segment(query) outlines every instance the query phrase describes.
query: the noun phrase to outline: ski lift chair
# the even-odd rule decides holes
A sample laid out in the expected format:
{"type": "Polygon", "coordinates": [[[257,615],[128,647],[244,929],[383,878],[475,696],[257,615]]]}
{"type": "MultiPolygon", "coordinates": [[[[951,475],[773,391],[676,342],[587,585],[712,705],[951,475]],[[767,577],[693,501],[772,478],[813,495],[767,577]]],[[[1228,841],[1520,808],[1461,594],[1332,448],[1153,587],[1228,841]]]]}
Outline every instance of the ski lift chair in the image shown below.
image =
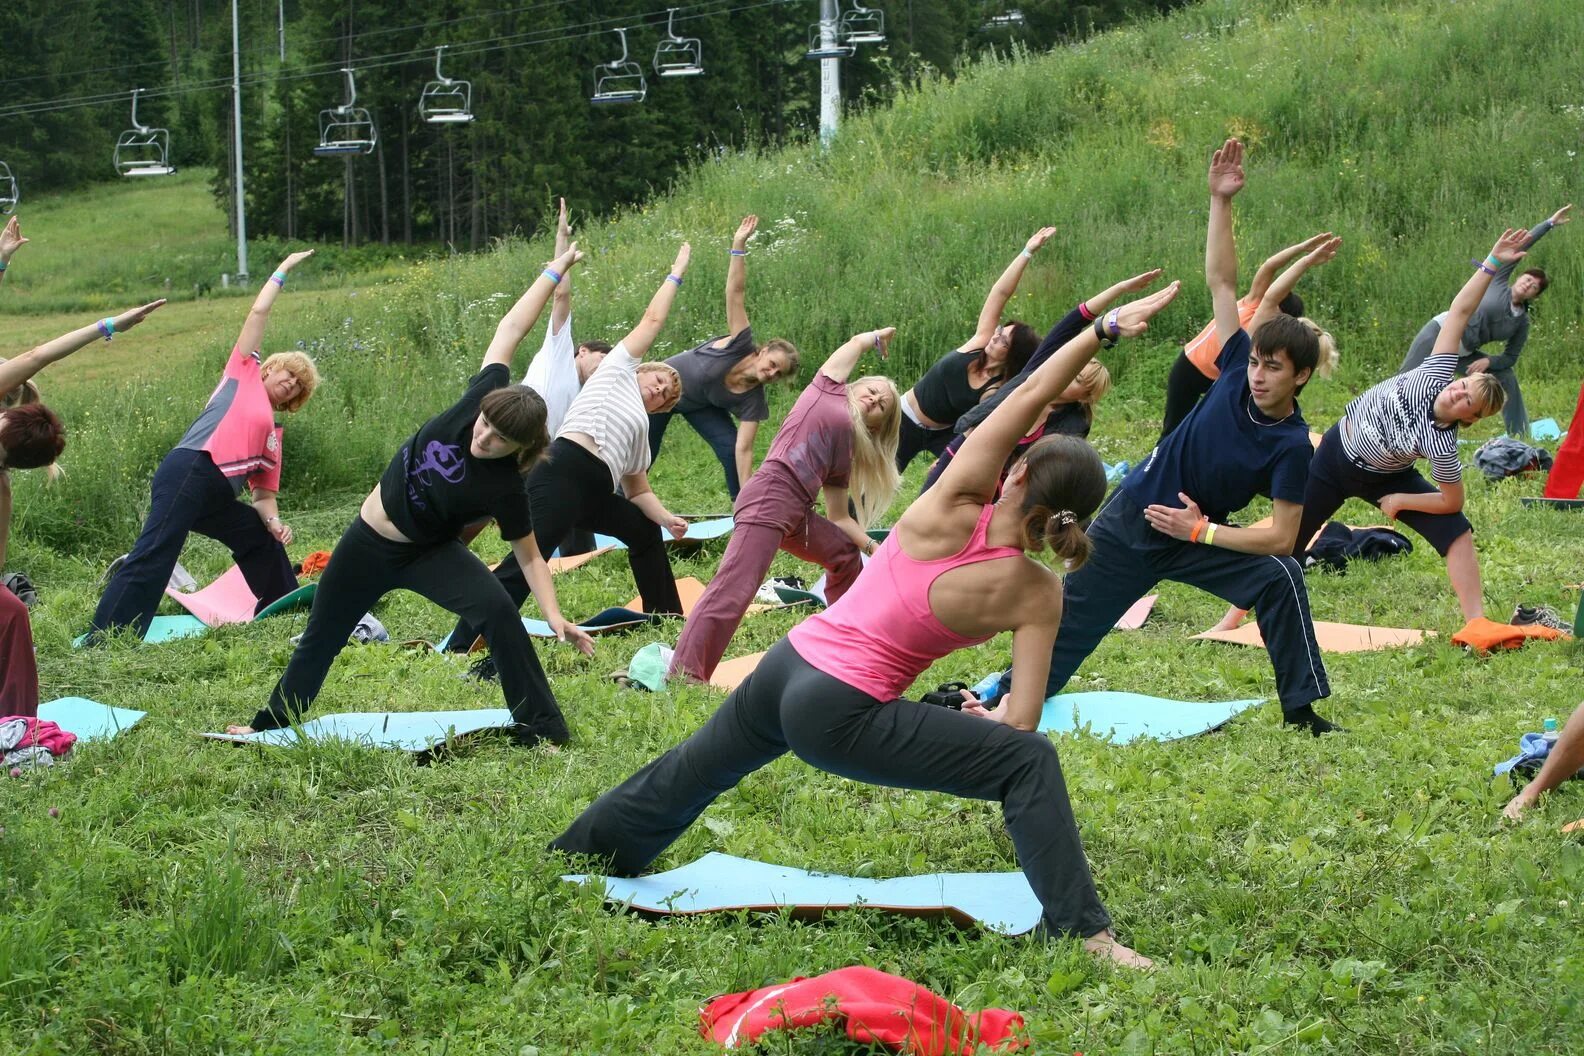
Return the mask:
{"type": "Polygon", "coordinates": [[[621,104],[641,102],[645,99],[647,92],[647,83],[641,67],[629,58],[625,27],[613,30],[621,39],[621,54],[615,61],[595,66],[595,91],[590,101],[597,104],[621,104]]]}
{"type": "Polygon", "coordinates": [[[377,144],[377,130],[367,108],[355,106],[356,92],[353,71],[349,68],[343,68],[347,93],[347,103],[320,111],[320,141],[313,149],[314,156],[327,157],[365,155],[372,153],[377,144]]]}
{"type": "Polygon", "coordinates": [[[474,118],[471,108],[471,82],[448,78],[440,71],[444,45],[436,48],[435,65],[435,79],[427,84],[422,92],[418,106],[419,117],[425,122],[435,124],[459,124],[472,122],[474,118]]]}
{"type": "Polygon", "coordinates": [[[13,212],[19,201],[19,194],[17,182],[8,165],[0,160],[0,215],[5,215],[13,212]]]}
{"type": "Polygon", "coordinates": [[[992,31],[1006,29],[1014,29],[1025,25],[1025,17],[1021,9],[1011,9],[997,14],[989,15],[979,28],[985,31],[992,31]]]}
{"type": "Polygon", "coordinates": [[[653,69],[661,77],[697,76],[703,73],[701,40],[694,38],[681,38],[674,31],[675,7],[668,10],[667,34],[658,42],[653,61],[653,69]]]}
{"type": "Polygon", "coordinates": [[[809,34],[810,42],[804,58],[812,60],[836,59],[850,57],[856,49],[841,36],[841,25],[839,21],[822,21],[811,25],[809,34]]]}
{"type": "Polygon", "coordinates": [[[138,97],[143,89],[134,89],[132,93],[131,118],[132,128],[121,133],[114,148],[113,165],[119,175],[133,177],[170,175],[176,171],[169,163],[169,131],[162,128],[151,128],[140,123],[137,116],[138,97]]]}
{"type": "Polygon", "coordinates": [[[840,38],[845,44],[854,45],[883,43],[886,39],[884,31],[884,15],[882,11],[867,8],[855,3],[851,9],[841,14],[838,28],[840,38]]]}

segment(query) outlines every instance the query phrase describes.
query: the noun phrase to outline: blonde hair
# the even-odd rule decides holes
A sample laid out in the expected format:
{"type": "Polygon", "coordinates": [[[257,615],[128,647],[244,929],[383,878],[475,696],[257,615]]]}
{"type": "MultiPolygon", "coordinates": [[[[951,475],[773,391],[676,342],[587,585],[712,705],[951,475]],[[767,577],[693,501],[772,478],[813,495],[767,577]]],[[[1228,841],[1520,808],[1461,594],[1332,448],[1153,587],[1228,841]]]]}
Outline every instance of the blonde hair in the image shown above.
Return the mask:
{"type": "Polygon", "coordinates": [[[260,366],[261,378],[277,370],[283,371],[296,378],[299,384],[298,392],[280,409],[290,412],[295,412],[307,403],[320,382],[320,375],[312,359],[298,350],[272,354],[260,366]]]}
{"type": "Polygon", "coordinates": [[[789,365],[787,371],[776,379],[791,384],[795,384],[799,376],[800,364],[800,353],[796,346],[788,340],[774,337],[758,348],[760,354],[768,352],[774,353],[778,352],[788,357],[789,365]]]}
{"type": "Polygon", "coordinates": [[[667,375],[674,391],[673,397],[664,405],[653,413],[665,413],[674,409],[683,394],[683,383],[680,373],[673,367],[664,363],[642,363],[636,368],[635,375],[652,374],[657,373],[667,375]]]}
{"type": "Polygon", "coordinates": [[[1085,395],[1081,402],[1091,409],[1111,390],[1113,383],[1111,376],[1106,366],[1098,360],[1090,360],[1076,376],[1075,381],[1085,387],[1085,395]]]}
{"type": "Polygon", "coordinates": [[[901,418],[900,397],[896,384],[889,377],[873,375],[858,378],[847,385],[847,405],[853,432],[849,491],[856,509],[858,524],[867,529],[888,508],[900,485],[900,475],[896,463],[901,418]],[[878,428],[872,431],[864,419],[861,405],[854,394],[858,386],[871,383],[883,387],[890,395],[887,411],[878,428]]]}
{"type": "Polygon", "coordinates": [[[1488,372],[1472,372],[1465,377],[1471,394],[1481,400],[1482,418],[1499,412],[1503,409],[1505,402],[1505,391],[1496,377],[1488,372]]]}
{"type": "Polygon", "coordinates": [[[1320,377],[1328,379],[1332,376],[1340,360],[1339,350],[1333,335],[1307,316],[1300,316],[1299,321],[1306,325],[1315,336],[1318,343],[1318,356],[1315,371],[1320,377]]]}

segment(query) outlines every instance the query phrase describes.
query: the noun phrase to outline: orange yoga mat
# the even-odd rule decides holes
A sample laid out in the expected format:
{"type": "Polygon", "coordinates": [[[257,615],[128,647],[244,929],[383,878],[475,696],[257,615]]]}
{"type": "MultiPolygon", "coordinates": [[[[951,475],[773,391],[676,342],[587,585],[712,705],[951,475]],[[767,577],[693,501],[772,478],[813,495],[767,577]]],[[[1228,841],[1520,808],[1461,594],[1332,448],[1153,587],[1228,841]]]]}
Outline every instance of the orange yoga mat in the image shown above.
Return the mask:
{"type": "MultiPolygon", "coordinates": [[[[1323,652],[1344,653],[1377,650],[1419,644],[1430,632],[1412,629],[1378,627],[1321,621],[1314,621],[1314,628],[1317,641],[1323,652]]],[[[1263,647],[1264,643],[1256,623],[1251,621],[1232,631],[1208,631],[1192,636],[1196,639],[1216,641],[1248,646],[1263,647]]]]}
{"type": "MultiPolygon", "coordinates": [[[[675,580],[684,618],[690,615],[705,590],[705,584],[693,577],[685,577],[675,580]]],[[[641,594],[629,600],[623,607],[636,611],[643,611],[641,594]]]]}
{"type": "Polygon", "coordinates": [[[709,680],[711,685],[728,691],[735,690],[738,686],[756,667],[766,654],[765,652],[757,652],[725,661],[718,665],[713,675],[709,680]]]}
{"type": "Polygon", "coordinates": [[[612,550],[612,547],[606,546],[585,553],[567,557],[553,556],[546,561],[552,575],[575,569],[612,550]]]}

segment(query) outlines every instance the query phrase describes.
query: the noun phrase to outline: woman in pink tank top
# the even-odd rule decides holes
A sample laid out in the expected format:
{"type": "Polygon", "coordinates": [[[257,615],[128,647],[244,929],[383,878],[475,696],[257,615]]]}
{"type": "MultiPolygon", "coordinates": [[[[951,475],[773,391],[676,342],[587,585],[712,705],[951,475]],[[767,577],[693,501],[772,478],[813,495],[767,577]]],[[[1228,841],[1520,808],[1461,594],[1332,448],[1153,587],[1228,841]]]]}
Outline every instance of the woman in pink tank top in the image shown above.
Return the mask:
{"type": "Polygon", "coordinates": [[[1109,313],[1054,354],[971,435],[935,486],[912,505],[849,592],[778,642],[700,731],[597,800],[550,846],[603,859],[619,875],[646,869],[722,793],[789,750],[820,769],[857,781],[1000,801],[1019,862],[1043,908],[1043,931],[1079,938],[1093,955],[1135,968],[1151,962],[1118,941],[1093,884],[1054,745],[1038,731],[1046,669],[1061,617],[1062,587],[1059,575],[1027,555],[1048,545],[1069,566],[1083,563],[1089,544],[1081,526],[1105,495],[1104,467],[1082,439],[1055,436],[1034,444],[1008,476],[998,501],[993,501],[1006,458],[1051,400],[1063,391],[1104,342],[1137,334],[1177,293],[1176,284],[1109,313]],[[1018,680],[1001,708],[952,710],[898,698],[936,658],[1011,630],[1018,680]]]}

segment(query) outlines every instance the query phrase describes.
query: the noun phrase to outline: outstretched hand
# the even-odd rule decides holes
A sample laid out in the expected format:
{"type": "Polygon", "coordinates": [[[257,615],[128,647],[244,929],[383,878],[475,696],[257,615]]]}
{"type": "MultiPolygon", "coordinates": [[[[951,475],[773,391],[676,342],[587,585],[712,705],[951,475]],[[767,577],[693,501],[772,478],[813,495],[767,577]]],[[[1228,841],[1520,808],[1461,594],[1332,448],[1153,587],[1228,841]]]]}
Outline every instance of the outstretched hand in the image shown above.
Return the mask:
{"type": "Polygon", "coordinates": [[[18,216],[12,215],[0,231],[0,260],[8,261],[15,252],[23,245],[27,244],[30,240],[21,235],[18,216]]]}
{"type": "Polygon", "coordinates": [[[140,323],[155,311],[167,303],[166,299],[162,298],[155,301],[127,311],[114,318],[114,328],[117,333],[123,332],[130,329],[140,323]]]}
{"type": "Polygon", "coordinates": [[[1312,247],[1305,257],[1305,266],[1312,267],[1322,265],[1334,259],[1343,241],[1340,236],[1316,236],[1322,240],[1312,247]]]}
{"type": "Polygon", "coordinates": [[[871,332],[870,336],[874,350],[882,360],[888,358],[889,352],[889,345],[896,333],[896,327],[886,327],[871,332]]]}
{"type": "Polygon", "coordinates": [[[1047,226],[1040,229],[1032,236],[1028,240],[1024,248],[1027,253],[1032,255],[1045,245],[1057,232],[1057,228],[1053,226],[1047,226]]]}
{"type": "Polygon", "coordinates": [[[296,265],[313,256],[314,250],[311,249],[290,254],[278,265],[277,270],[288,274],[296,265]]]}
{"type": "MultiPolygon", "coordinates": [[[[1572,204],[1570,203],[1565,205],[1555,212],[1549,219],[1553,227],[1560,226],[1569,222],[1571,218],[1568,214],[1572,208],[1572,204]]],[[[16,218],[13,218],[13,224],[16,218]]]]}
{"type": "Polygon", "coordinates": [[[1245,184],[1245,174],[1243,168],[1244,147],[1236,138],[1230,138],[1213,154],[1208,174],[1209,189],[1212,196],[1230,198],[1242,190],[1245,184]]]}
{"type": "Polygon", "coordinates": [[[690,243],[684,241],[679,248],[670,273],[681,279],[690,265],[691,253],[690,243]]]}
{"type": "Polygon", "coordinates": [[[563,619],[560,627],[556,628],[556,633],[558,640],[573,645],[586,656],[594,656],[595,646],[592,637],[584,630],[576,625],[563,619]]]}
{"type": "Polygon", "coordinates": [[[1179,499],[1185,503],[1185,507],[1175,508],[1159,504],[1153,504],[1146,507],[1144,511],[1145,517],[1151,528],[1174,539],[1189,540],[1195,527],[1203,518],[1203,514],[1195,501],[1183,493],[1179,493],[1179,499]]]}
{"type": "Polygon", "coordinates": [[[757,215],[747,215],[741,222],[733,237],[733,247],[740,250],[746,248],[746,244],[757,228],[758,220],[757,215]]]}
{"type": "Polygon", "coordinates": [[[562,253],[545,265],[546,268],[554,270],[564,276],[569,269],[584,259],[584,254],[579,250],[577,242],[572,242],[562,253]]]}
{"type": "MultiPolygon", "coordinates": [[[[1157,292],[1130,302],[1115,310],[1116,336],[1132,338],[1147,330],[1148,320],[1165,308],[1177,295],[1180,290],[1180,281],[1176,280],[1157,292]]],[[[1158,269],[1154,274],[1160,274],[1158,269]]]]}
{"type": "Polygon", "coordinates": [[[1526,253],[1524,247],[1528,239],[1528,233],[1520,229],[1507,229],[1492,248],[1491,255],[1500,262],[1504,264],[1512,263],[1524,257],[1526,253]]]}
{"type": "Polygon", "coordinates": [[[1146,289],[1154,283],[1164,271],[1160,268],[1156,268],[1124,280],[1116,285],[1120,292],[1136,292],[1146,289]]]}
{"type": "Polygon", "coordinates": [[[566,202],[564,197],[558,199],[557,235],[561,238],[570,238],[571,233],[566,202]]]}

